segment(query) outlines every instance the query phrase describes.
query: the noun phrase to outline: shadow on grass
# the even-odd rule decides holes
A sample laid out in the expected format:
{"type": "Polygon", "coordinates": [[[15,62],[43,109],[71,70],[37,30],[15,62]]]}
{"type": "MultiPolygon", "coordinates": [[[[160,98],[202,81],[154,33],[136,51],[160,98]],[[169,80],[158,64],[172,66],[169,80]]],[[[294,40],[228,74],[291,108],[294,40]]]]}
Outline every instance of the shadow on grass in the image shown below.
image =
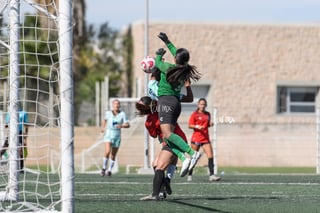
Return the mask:
{"type": "Polygon", "coordinates": [[[186,202],[182,201],[183,200],[174,199],[172,200],[168,200],[168,202],[184,205],[190,207],[199,209],[199,211],[202,210],[210,211],[214,212],[227,213],[233,213],[231,212],[223,211],[221,210],[209,207],[207,207],[199,205],[186,202]]]}
{"type": "Polygon", "coordinates": [[[175,198],[167,200],[167,202],[169,202],[183,205],[194,208],[198,208],[200,210],[204,210],[217,212],[226,213],[232,213],[230,212],[221,210],[213,208],[195,204],[189,202],[187,201],[201,200],[208,200],[212,201],[213,200],[220,201],[225,200],[244,199],[250,199],[255,200],[253,199],[273,200],[277,200],[281,198],[273,196],[272,197],[268,196],[262,196],[258,197],[254,196],[231,196],[231,197],[224,198],[226,197],[211,197],[193,198],[175,198]]]}

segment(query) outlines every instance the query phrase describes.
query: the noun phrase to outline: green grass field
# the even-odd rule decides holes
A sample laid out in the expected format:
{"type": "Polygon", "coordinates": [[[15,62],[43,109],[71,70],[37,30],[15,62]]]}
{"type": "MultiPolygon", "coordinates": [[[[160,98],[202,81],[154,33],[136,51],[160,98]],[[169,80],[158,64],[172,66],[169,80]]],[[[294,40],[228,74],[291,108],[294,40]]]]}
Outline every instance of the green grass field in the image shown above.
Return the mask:
{"type": "Polygon", "coordinates": [[[168,196],[165,201],[139,201],[140,198],[151,193],[152,189],[152,175],[124,174],[116,174],[111,177],[101,177],[96,174],[80,174],[76,176],[76,197],[75,206],[76,212],[151,212],[155,213],[160,212],[215,212],[234,213],[238,212],[253,213],[288,212],[292,213],[313,212],[320,212],[320,177],[316,175],[306,174],[261,174],[257,175],[251,174],[229,174],[226,172],[221,182],[208,182],[208,177],[205,173],[195,174],[192,182],[187,182],[185,178],[180,178],[177,174],[172,183],[173,194],[168,196]]]}
{"type": "MultiPolygon", "coordinates": [[[[314,169],[302,168],[290,169],[280,168],[272,170],[265,169],[241,168],[223,168],[225,172],[223,179],[219,182],[208,182],[208,176],[204,169],[198,168],[192,182],[187,182],[186,177],[180,178],[177,173],[172,182],[173,195],[169,195],[165,201],[140,201],[139,199],[151,193],[152,189],[152,175],[126,174],[121,171],[111,177],[100,177],[99,174],[76,174],[75,179],[75,213],[82,213],[111,212],[120,213],[127,212],[131,213],[152,212],[150,213],[173,212],[210,212],[233,213],[268,213],[273,212],[286,213],[296,213],[320,212],[320,176],[314,174],[314,169]]],[[[35,189],[34,178],[31,174],[26,174],[27,183],[24,187],[28,188],[28,191],[35,189]]],[[[49,202],[47,197],[45,200],[38,197],[40,203],[49,202]]],[[[56,175],[51,175],[50,180],[54,181],[58,180],[56,175]]],[[[4,210],[7,202],[2,202],[1,206],[4,210]]],[[[39,191],[42,186],[38,185],[39,191]]],[[[55,208],[59,210],[59,206],[55,208]]],[[[55,190],[59,191],[58,187],[55,190]]]]}

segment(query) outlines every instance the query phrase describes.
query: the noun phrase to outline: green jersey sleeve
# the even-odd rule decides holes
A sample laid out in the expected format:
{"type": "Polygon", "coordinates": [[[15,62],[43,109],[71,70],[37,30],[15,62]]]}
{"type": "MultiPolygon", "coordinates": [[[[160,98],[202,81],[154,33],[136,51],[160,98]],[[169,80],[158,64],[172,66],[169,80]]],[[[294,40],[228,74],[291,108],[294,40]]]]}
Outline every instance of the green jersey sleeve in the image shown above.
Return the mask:
{"type": "MultiPolygon", "coordinates": [[[[168,62],[164,62],[161,55],[156,55],[155,62],[156,66],[161,72],[161,78],[158,85],[158,96],[171,95],[178,97],[180,97],[180,92],[181,88],[176,88],[172,86],[168,81],[167,83],[166,76],[167,72],[173,67],[177,65],[169,63],[168,62]]],[[[171,54],[174,56],[176,55],[176,48],[172,43],[168,43],[167,46],[171,54]]]]}
{"type": "Polygon", "coordinates": [[[172,55],[175,57],[176,55],[177,49],[172,43],[168,43],[167,46],[167,47],[172,55]]]}

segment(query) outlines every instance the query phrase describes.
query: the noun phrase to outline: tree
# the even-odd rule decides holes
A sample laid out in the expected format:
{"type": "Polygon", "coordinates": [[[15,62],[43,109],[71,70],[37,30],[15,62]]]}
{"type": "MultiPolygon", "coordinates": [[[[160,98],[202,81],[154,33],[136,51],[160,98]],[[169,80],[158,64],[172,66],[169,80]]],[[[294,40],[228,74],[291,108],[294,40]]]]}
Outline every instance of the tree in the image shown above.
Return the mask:
{"type": "Polygon", "coordinates": [[[119,85],[122,70],[121,69],[120,64],[117,60],[120,56],[122,50],[116,49],[116,41],[118,37],[118,32],[114,30],[109,27],[108,23],[103,23],[100,27],[97,33],[93,30],[93,25],[89,26],[87,33],[88,37],[88,42],[83,44],[80,51],[78,65],[79,69],[79,73],[85,77],[81,80],[80,85],[81,99],[88,101],[93,102],[95,97],[91,95],[95,93],[95,83],[98,81],[104,81],[105,76],[109,76],[109,80],[110,84],[109,92],[110,96],[116,96],[120,88],[119,85]]]}
{"type": "MultiPolygon", "coordinates": [[[[73,66],[74,88],[74,102],[75,124],[77,124],[79,113],[79,108],[84,101],[94,103],[95,86],[96,82],[104,81],[105,76],[109,76],[109,95],[115,97],[119,95],[122,77],[124,77],[126,84],[125,91],[130,98],[132,91],[132,46],[131,29],[122,38],[119,34],[119,32],[111,28],[107,22],[103,23],[96,31],[93,25],[87,26],[85,20],[85,0],[73,0],[73,16],[75,24],[73,30],[73,66]]],[[[27,98],[31,100],[35,99],[39,89],[45,92],[59,94],[59,66],[59,49],[57,45],[58,36],[58,32],[56,24],[53,20],[45,18],[41,11],[37,11],[40,16],[29,14],[25,16],[23,25],[21,29],[21,42],[20,49],[22,54],[20,60],[22,74],[28,76],[28,81],[21,81],[21,85],[30,89],[27,93],[27,98]],[[49,65],[56,61],[57,67],[49,65]],[[46,82],[51,82],[49,88],[46,82]],[[46,41],[50,38],[49,42],[46,41]]],[[[33,1],[54,15],[58,15],[59,0],[35,0],[33,1]]],[[[4,74],[8,72],[8,62],[4,62],[5,58],[1,58],[1,65],[7,69],[1,73],[4,74]]],[[[30,103],[30,108],[36,108],[34,104],[30,103]]]]}
{"type": "Polygon", "coordinates": [[[124,70],[124,74],[126,79],[126,88],[128,97],[132,97],[133,79],[132,73],[133,67],[132,68],[133,62],[132,63],[133,48],[132,33],[131,26],[129,26],[126,32],[123,37],[122,47],[123,49],[122,53],[123,57],[124,70]]]}

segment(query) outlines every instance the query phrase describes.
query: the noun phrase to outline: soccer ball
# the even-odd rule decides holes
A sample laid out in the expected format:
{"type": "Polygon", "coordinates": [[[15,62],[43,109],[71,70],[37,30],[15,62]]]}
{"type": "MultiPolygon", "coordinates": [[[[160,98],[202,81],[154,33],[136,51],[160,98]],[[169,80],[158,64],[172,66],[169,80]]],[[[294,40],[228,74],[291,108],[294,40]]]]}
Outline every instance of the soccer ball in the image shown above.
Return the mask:
{"type": "Polygon", "coordinates": [[[144,57],[140,63],[142,70],[146,73],[151,73],[153,68],[155,67],[155,60],[154,58],[150,56],[145,56],[147,57],[144,57]]]}

